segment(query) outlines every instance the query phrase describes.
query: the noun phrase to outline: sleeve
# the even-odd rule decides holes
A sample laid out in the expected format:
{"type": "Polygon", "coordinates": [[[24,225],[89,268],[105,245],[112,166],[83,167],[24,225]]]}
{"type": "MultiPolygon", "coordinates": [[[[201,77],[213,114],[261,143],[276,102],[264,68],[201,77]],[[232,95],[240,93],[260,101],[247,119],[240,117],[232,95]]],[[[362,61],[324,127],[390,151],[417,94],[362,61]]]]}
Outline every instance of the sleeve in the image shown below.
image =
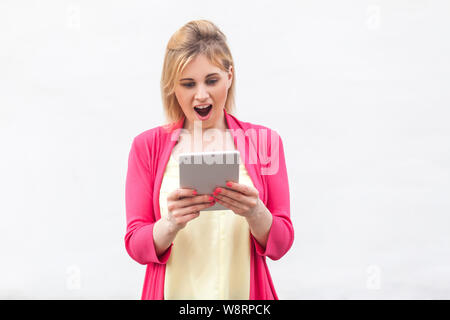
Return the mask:
{"type": "Polygon", "coordinates": [[[153,205],[153,186],[154,178],[149,167],[149,150],[145,143],[137,137],[133,140],[128,159],[128,168],[126,178],[125,192],[126,212],[127,228],[126,226],[125,245],[126,249],[131,258],[141,264],[157,263],[162,264],[166,263],[170,255],[171,249],[173,244],[161,255],[157,257],[153,239],[153,229],[155,222],[155,217],[153,205]]]}
{"type": "Polygon", "coordinates": [[[276,131],[272,131],[270,147],[271,152],[270,157],[270,167],[262,168],[261,174],[266,175],[268,197],[266,207],[271,212],[273,219],[269,233],[267,243],[264,249],[252,235],[250,235],[255,246],[257,254],[263,256],[267,256],[273,260],[278,260],[289,250],[293,243],[294,237],[294,231],[290,216],[290,199],[288,178],[282,140],[276,131]]]}

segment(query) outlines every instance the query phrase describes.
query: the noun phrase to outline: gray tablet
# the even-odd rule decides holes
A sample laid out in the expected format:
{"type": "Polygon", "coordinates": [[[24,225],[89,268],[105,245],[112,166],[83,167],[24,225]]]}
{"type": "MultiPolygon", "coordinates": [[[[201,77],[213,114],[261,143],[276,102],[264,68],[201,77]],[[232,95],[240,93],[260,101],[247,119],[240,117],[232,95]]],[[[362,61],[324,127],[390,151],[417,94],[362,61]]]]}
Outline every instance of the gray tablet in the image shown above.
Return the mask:
{"type": "MultiPolygon", "coordinates": [[[[179,153],[179,166],[180,188],[191,188],[196,189],[198,194],[212,194],[216,187],[226,188],[226,181],[231,180],[239,183],[239,173],[240,155],[238,150],[232,151],[217,151],[205,152],[179,153]]],[[[215,205],[207,208],[201,211],[222,210],[227,210],[229,209],[216,202],[215,205]]]]}

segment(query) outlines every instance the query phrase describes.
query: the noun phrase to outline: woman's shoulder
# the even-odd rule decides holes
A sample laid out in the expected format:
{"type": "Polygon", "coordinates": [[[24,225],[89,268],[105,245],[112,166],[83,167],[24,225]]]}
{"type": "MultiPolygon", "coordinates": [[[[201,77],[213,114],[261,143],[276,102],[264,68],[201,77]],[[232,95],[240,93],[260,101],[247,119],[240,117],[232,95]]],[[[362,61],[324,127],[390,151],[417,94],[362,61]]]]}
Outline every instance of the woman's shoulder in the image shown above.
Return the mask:
{"type": "Polygon", "coordinates": [[[155,138],[158,136],[159,126],[158,127],[154,127],[149,129],[147,129],[137,134],[133,139],[136,142],[134,143],[143,144],[151,144],[155,142],[156,140],[155,138]]]}
{"type": "Polygon", "coordinates": [[[244,121],[238,120],[240,126],[243,130],[245,134],[245,135],[250,136],[255,134],[260,136],[264,135],[268,137],[274,136],[278,136],[279,138],[279,134],[277,130],[266,125],[261,124],[247,121],[244,121]]]}
{"type": "Polygon", "coordinates": [[[264,131],[273,132],[277,132],[274,129],[269,127],[269,126],[253,122],[242,120],[235,115],[231,114],[229,114],[238,124],[241,129],[247,130],[251,129],[264,131]]]}
{"type": "Polygon", "coordinates": [[[160,125],[143,131],[139,133],[134,137],[132,141],[131,152],[141,158],[145,161],[149,161],[149,159],[159,155],[164,148],[167,144],[166,138],[164,138],[166,134],[165,135],[164,125],[160,125]]]}
{"type": "Polygon", "coordinates": [[[136,135],[133,140],[140,144],[144,144],[151,145],[155,144],[160,143],[165,139],[168,137],[168,136],[173,130],[176,124],[174,123],[169,123],[171,124],[166,124],[153,127],[145,130],[136,135]]]}

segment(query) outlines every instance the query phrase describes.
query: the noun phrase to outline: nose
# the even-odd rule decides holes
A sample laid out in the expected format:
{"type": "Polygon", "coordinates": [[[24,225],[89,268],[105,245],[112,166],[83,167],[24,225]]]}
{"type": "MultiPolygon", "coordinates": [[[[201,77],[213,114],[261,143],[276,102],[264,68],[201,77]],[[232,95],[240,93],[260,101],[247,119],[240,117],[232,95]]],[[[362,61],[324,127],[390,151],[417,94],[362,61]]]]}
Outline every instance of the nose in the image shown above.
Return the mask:
{"type": "Polygon", "coordinates": [[[205,86],[203,85],[199,85],[197,90],[195,94],[195,99],[201,102],[202,101],[206,100],[208,98],[209,94],[207,91],[205,86]]]}

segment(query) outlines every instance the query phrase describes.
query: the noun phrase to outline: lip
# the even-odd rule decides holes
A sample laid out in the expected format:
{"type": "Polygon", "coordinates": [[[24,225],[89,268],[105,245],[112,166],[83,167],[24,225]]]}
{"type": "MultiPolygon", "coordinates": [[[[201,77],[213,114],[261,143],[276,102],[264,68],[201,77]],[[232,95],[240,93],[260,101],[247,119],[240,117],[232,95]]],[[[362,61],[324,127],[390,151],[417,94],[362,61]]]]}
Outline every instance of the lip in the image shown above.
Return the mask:
{"type": "Polygon", "coordinates": [[[207,105],[205,106],[212,105],[212,103],[204,103],[202,104],[194,105],[194,107],[204,106],[207,105]]]}
{"type": "MultiPolygon", "coordinates": [[[[213,105],[210,111],[207,116],[203,117],[194,110],[194,112],[199,120],[203,121],[207,121],[211,116],[212,115],[214,106],[213,105]]],[[[211,105],[213,104],[199,104],[201,105],[197,105],[195,106],[211,105]]]]}

